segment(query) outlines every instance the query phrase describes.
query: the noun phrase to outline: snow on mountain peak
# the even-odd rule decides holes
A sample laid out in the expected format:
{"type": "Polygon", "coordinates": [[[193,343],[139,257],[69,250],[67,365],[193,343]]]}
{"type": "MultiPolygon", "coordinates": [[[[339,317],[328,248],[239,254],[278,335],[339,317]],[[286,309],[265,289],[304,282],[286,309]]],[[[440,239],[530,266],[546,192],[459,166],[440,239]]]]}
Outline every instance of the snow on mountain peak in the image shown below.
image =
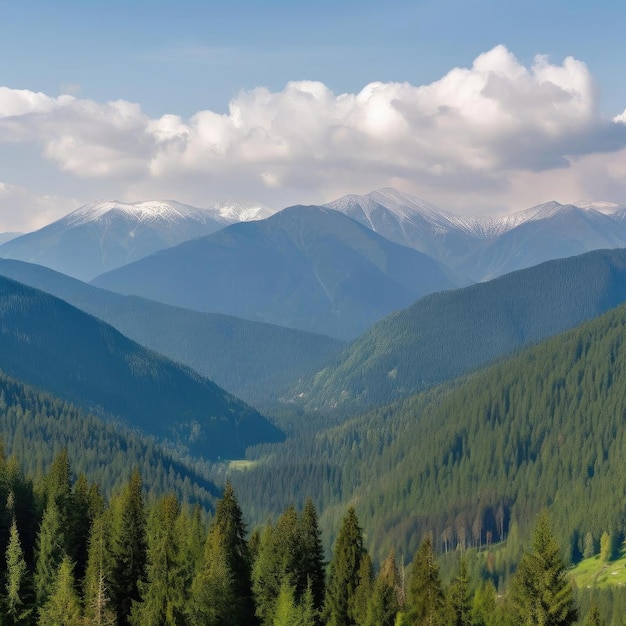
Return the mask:
{"type": "Polygon", "coordinates": [[[274,210],[260,203],[248,200],[230,198],[221,201],[212,206],[212,210],[219,214],[219,216],[230,222],[254,221],[264,219],[274,214],[274,210]]]}
{"type": "Polygon", "coordinates": [[[66,216],[63,220],[70,226],[76,226],[100,220],[106,215],[112,212],[120,212],[140,222],[174,222],[180,219],[193,218],[203,221],[215,218],[208,210],[194,207],[173,201],[154,200],[131,203],[116,201],[99,200],[85,205],[66,216]]]}

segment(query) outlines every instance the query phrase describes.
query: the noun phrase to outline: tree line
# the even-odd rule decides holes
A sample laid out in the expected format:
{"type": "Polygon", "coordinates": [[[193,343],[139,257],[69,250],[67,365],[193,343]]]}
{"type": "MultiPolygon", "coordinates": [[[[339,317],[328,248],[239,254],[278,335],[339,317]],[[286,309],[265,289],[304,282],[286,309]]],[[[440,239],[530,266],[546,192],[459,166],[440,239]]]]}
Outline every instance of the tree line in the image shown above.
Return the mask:
{"type": "Polygon", "coordinates": [[[443,585],[431,536],[427,533],[407,569],[391,550],[375,572],[354,507],[347,508],[330,559],[326,563],[317,511],[309,498],[300,512],[290,505],[276,520],[258,527],[249,535],[233,486],[228,482],[210,520],[199,506],[184,506],[173,492],[147,503],[140,475],[135,469],[127,483],[106,501],[97,484],[88,482],[84,476],[73,477],[67,452],[61,451],[40,481],[24,476],[15,457],[0,456],[0,625],[145,625],[372,626],[536,624],[572,624],[579,615],[560,549],[545,513],[539,518],[530,551],[523,556],[509,589],[499,597],[491,581],[470,581],[465,558],[461,558],[452,583],[443,585]]]}

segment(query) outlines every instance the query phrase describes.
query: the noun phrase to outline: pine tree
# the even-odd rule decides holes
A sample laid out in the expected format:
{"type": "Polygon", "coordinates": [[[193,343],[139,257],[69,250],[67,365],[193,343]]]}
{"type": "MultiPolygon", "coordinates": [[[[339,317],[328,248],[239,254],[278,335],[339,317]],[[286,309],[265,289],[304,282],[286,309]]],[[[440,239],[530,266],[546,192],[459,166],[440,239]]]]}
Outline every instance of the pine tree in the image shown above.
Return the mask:
{"type": "Polygon", "coordinates": [[[356,624],[353,615],[355,594],[359,583],[359,572],[364,552],[362,531],[359,525],[354,508],[350,507],[344,519],[335,544],[332,558],[330,563],[328,581],[326,591],[324,612],[328,626],[352,626],[356,624]]]}
{"type": "Polygon", "coordinates": [[[15,516],[13,516],[6,553],[6,596],[4,610],[6,614],[5,620],[8,626],[14,626],[30,623],[30,617],[32,612],[27,567],[21,545],[15,516]]]}
{"type": "Polygon", "coordinates": [[[84,582],[85,614],[87,623],[94,626],[108,626],[115,623],[115,616],[112,606],[109,589],[109,581],[111,577],[111,558],[109,550],[109,514],[102,513],[94,519],[90,533],[86,572],[84,582]]]}
{"type": "Polygon", "coordinates": [[[36,543],[36,567],[34,579],[35,592],[38,606],[43,606],[47,600],[58,574],[58,569],[65,555],[64,550],[64,539],[58,507],[55,498],[50,498],[44,513],[36,543]]]}
{"type": "Polygon", "coordinates": [[[453,616],[453,626],[470,626],[472,622],[471,617],[471,598],[469,588],[469,579],[466,561],[462,555],[460,562],[458,573],[453,582],[448,594],[453,616]]]}
{"type": "Polygon", "coordinates": [[[220,534],[223,539],[227,565],[233,577],[235,587],[236,603],[231,609],[231,618],[234,623],[252,625],[256,623],[251,581],[251,560],[246,538],[246,530],[242,513],[234,493],[231,483],[227,482],[222,497],[218,502],[212,527],[219,529],[220,534]]]}
{"type": "Polygon", "coordinates": [[[325,567],[324,552],[321,535],[318,523],[318,515],[312,500],[308,497],[300,518],[299,527],[299,540],[301,552],[301,559],[296,582],[297,592],[301,598],[303,590],[310,586],[313,597],[315,609],[320,612],[323,607],[325,586],[325,567]]]}
{"type": "Polygon", "coordinates": [[[54,583],[51,595],[40,611],[39,626],[83,626],[84,622],[81,613],[79,599],[76,593],[72,565],[70,559],[65,555],[60,565],[57,578],[54,583]]]}
{"type": "Polygon", "coordinates": [[[209,533],[206,540],[202,562],[191,586],[188,613],[189,624],[201,626],[228,626],[233,623],[232,610],[237,601],[234,576],[229,567],[225,542],[219,527],[214,526],[209,533]]]}
{"type": "Polygon", "coordinates": [[[147,575],[147,582],[140,582],[141,601],[133,604],[131,622],[137,626],[150,626],[157,624],[164,626],[182,626],[185,622],[185,609],[186,601],[184,589],[185,578],[180,558],[179,538],[177,534],[177,523],[180,512],[180,506],[175,495],[170,494],[160,501],[151,514],[148,526],[147,575]]]}
{"type": "Polygon", "coordinates": [[[418,550],[413,562],[407,603],[409,624],[417,626],[436,626],[444,623],[445,598],[433,549],[431,536],[429,534],[424,540],[418,550]]]}
{"type": "Polygon", "coordinates": [[[571,584],[567,577],[566,567],[561,554],[559,545],[552,531],[545,509],[539,516],[532,540],[532,552],[524,554],[515,573],[511,590],[512,601],[521,624],[545,626],[563,626],[574,623],[578,617],[571,584]]]}
{"type": "Polygon", "coordinates": [[[112,557],[110,588],[112,606],[121,625],[128,624],[132,603],[140,600],[139,583],[145,579],[146,557],[146,519],[143,500],[141,477],[136,469],[119,497],[112,504],[112,519],[110,552],[112,557]]]}
{"type": "Polygon", "coordinates": [[[399,596],[399,573],[396,565],[395,556],[395,552],[391,550],[382,565],[379,573],[374,583],[372,593],[368,607],[366,626],[394,626],[397,615],[400,609],[399,596]]]}

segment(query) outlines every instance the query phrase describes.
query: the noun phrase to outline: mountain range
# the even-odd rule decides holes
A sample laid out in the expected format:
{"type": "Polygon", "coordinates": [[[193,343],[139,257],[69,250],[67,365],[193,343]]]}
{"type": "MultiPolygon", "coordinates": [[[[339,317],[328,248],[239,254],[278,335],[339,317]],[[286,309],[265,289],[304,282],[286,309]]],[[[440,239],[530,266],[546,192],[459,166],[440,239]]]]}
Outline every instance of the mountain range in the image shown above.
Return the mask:
{"type": "Polygon", "coordinates": [[[188,241],[97,277],[91,284],[124,294],[133,294],[173,305],[196,310],[218,312],[253,320],[316,332],[344,339],[355,337],[374,322],[395,310],[406,306],[422,295],[454,286],[453,277],[433,259],[415,250],[393,243],[337,211],[315,206],[293,206],[261,221],[234,224],[211,235],[188,241]]]}
{"type": "Polygon", "coordinates": [[[0,256],[44,265],[71,276],[84,280],[89,280],[102,273],[192,238],[214,232],[231,223],[264,218],[271,215],[272,211],[257,203],[244,203],[232,200],[220,203],[209,209],[202,209],[172,201],[150,201],[131,203],[112,201],[96,201],[79,208],[62,218],[36,231],[14,238],[0,246],[0,256]]]}
{"type": "Polygon", "coordinates": [[[393,313],[370,328],[345,349],[335,361],[296,387],[290,396],[302,402],[310,409],[357,408],[387,403],[464,374],[527,345],[557,334],[593,318],[626,301],[626,249],[595,251],[574,257],[551,261],[464,288],[426,296],[404,310],[393,313]]]}
{"type": "Polygon", "coordinates": [[[389,239],[428,254],[470,282],[484,280],[553,259],[576,255],[596,249],[626,247],[626,207],[604,202],[583,202],[578,205],[564,205],[554,201],[543,204],[510,215],[485,217],[457,215],[443,210],[413,195],[386,188],[362,196],[348,195],[325,205],[349,216],[389,239]]]}
{"type": "Polygon", "coordinates": [[[131,341],[110,326],[50,295],[4,277],[0,277],[0,369],[7,374],[79,405],[96,414],[106,414],[122,420],[127,425],[179,445],[194,454],[208,458],[241,456],[247,446],[264,441],[276,441],[282,438],[280,431],[255,410],[198,374],[131,341]]]}
{"type": "Polygon", "coordinates": [[[106,322],[131,339],[193,369],[235,395],[256,405],[272,401],[295,381],[311,375],[337,356],[346,344],[330,337],[214,313],[205,313],[179,308],[133,296],[125,296],[101,289],[41,266],[7,259],[0,259],[0,274],[17,281],[49,293],[106,322]]]}

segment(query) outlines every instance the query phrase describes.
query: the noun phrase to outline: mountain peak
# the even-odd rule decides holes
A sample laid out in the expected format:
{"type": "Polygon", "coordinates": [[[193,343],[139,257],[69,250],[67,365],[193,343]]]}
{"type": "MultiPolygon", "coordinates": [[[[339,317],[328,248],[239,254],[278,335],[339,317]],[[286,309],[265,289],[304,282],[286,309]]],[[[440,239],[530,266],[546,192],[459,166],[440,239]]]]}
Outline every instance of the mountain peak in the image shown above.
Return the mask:
{"type": "Polygon", "coordinates": [[[99,200],[87,204],[77,209],[61,219],[69,226],[76,226],[100,220],[109,213],[123,213],[140,222],[151,222],[155,221],[166,222],[172,222],[187,217],[202,218],[203,214],[209,219],[216,219],[211,211],[194,207],[170,200],[153,200],[130,203],[113,200],[99,200]]]}
{"type": "Polygon", "coordinates": [[[228,198],[215,203],[211,209],[215,212],[222,218],[230,222],[254,221],[264,219],[276,213],[276,211],[260,203],[249,200],[234,198],[228,198]]]}

